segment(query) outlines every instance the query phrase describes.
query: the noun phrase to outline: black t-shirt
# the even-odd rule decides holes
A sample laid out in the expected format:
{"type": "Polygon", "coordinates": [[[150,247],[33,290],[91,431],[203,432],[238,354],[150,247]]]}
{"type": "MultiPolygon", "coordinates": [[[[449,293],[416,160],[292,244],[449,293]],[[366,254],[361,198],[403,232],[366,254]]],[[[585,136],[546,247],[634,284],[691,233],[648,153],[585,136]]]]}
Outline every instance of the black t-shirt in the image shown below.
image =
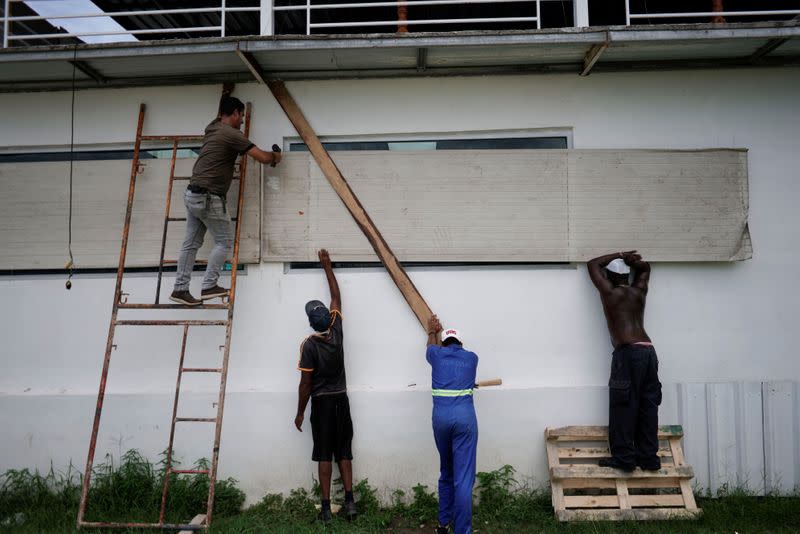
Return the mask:
{"type": "Polygon", "coordinates": [[[301,345],[298,369],[304,371],[312,373],[312,397],[346,392],[346,382],[343,349],[343,330],[341,313],[337,310],[333,310],[331,326],[327,332],[316,333],[306,338],[301,345]]]}

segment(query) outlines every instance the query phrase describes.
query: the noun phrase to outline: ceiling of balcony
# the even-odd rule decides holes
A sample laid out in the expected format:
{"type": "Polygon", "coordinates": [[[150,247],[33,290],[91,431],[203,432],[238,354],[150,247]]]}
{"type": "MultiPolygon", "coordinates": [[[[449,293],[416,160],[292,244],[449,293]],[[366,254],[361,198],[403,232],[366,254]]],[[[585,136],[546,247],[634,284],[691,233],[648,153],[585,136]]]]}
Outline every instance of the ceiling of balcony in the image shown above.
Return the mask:
{"type": "Polygon", "coordinates": [[[352,35],[201,38],[127,43],[20,47],[0,50],[0,91],[61,90],[71,88],[74,62],[77,87],[113,87],[249,81],[254,78],[236,50],[247,52],[269,76],[288,80],[375,77],[398,77],[553,72],[587,73],[604,71],[742,67],[800,65],[800,21],[718,24],[706,24],[548,29],[544,30],[352,35]]]}

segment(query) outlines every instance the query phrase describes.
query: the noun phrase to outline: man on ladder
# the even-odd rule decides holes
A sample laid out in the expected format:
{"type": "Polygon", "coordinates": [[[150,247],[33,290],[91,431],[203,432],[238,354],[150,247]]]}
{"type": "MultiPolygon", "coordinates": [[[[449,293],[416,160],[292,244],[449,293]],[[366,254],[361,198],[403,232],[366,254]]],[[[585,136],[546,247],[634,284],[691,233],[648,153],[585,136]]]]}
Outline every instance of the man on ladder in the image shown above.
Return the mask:
{"type": "Polygon", "coordinates": [[[226,195],[232,182],[235,162],[239,154],[247,154],[264,164],[278,164],[282,155],[278,152],[265,152],[247,139],[240,129],[244,116],[245,105],[235,97],[223,96],[220,103],[219,116],[206,127],[201,152],[193,168],[191,179],[184,196],[184,202],[187,210],[186,223],[186,235],[178,257],[176,280],[170,300],[177,303],[191,306],[200,305],[202,301],[228,295],[228,289],[220,287],[217,283],[221,269],[233,246],[234,236],[226,204],[226,195]],[[203,243],[206,229],[211,231],[215,244],[209,256],[199,300],[190,294],[189,286],[197,252],[203,243]]]}

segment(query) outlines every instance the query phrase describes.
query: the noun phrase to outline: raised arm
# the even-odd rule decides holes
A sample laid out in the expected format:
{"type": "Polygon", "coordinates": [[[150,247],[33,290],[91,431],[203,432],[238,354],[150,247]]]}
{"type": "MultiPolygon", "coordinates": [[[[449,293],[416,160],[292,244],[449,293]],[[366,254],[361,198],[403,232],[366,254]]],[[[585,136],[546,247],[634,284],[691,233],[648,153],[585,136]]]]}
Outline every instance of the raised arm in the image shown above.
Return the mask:
{"type": "Polygon", "coordinates": [[[438,334],[442,331],[442,327],[440,321],[436,315],[432,315],[428,321],[428,325],[427,332],[428,336],[427,345],[440,345],[441,341],[438,334]]]}
{"type": "Polygon", "coordinates": [[[634,271],[634,280],[632,285],[647,294],[649,287],[649,281],[651,270],[650,264],[642,259],[640,255],[638,258],[630,263],[629,264],[634,271]]]}
{"type": "Polygon", "coordinates": [[[251,147],[246,153],[261,163],[266,164],[275,164],[279,163],[282,159],[282,154],[279,152],[267,152],[262,150],[256,146],[251,147]]]}
{"type": "Polygon", "coordinates": [[[329,287],[331,298],[330,306],[329,307],[331,311],[337,311],[341,312],[341,298],[338,283],[332,269],[331,261],[327,250],[321,249],[318,254],[321,265],[325,272],[329,287]]]}
{"type": "Polygon", "coordinates": [[[620,258],[624,258],[625,254],[635,254],[635,251],[629,251],[627,252],[618,252],[604,255],[593,259],[588,262],[587,266],[591,280],[597,289],[602,293],[608,293],[613,289],[613,285],[607,278],[602,270],[612,261],[620,258]]]}

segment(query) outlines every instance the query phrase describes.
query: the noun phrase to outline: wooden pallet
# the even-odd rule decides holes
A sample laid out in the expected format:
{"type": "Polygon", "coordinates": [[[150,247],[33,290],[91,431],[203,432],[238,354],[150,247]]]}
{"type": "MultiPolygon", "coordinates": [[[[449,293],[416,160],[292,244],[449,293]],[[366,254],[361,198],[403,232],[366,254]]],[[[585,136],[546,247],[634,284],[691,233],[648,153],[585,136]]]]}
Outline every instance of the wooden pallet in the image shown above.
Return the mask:
{"type": "Polygon", "coordinates": [[[608,446],[608,430],[606,426],[574,426],[544,429],[554,510],[558,521],[639,520],[691,519],[702,516],[702,510],[697,508],[690,483],[694,476],[692,467],[686,464],[681,444],[683,433],[682,426],[659,426],[660,455],[663,467],[658,471],[643,471],[638,468],[631,473],[597,465],[600,459],[610,457],[608,446]]]}

